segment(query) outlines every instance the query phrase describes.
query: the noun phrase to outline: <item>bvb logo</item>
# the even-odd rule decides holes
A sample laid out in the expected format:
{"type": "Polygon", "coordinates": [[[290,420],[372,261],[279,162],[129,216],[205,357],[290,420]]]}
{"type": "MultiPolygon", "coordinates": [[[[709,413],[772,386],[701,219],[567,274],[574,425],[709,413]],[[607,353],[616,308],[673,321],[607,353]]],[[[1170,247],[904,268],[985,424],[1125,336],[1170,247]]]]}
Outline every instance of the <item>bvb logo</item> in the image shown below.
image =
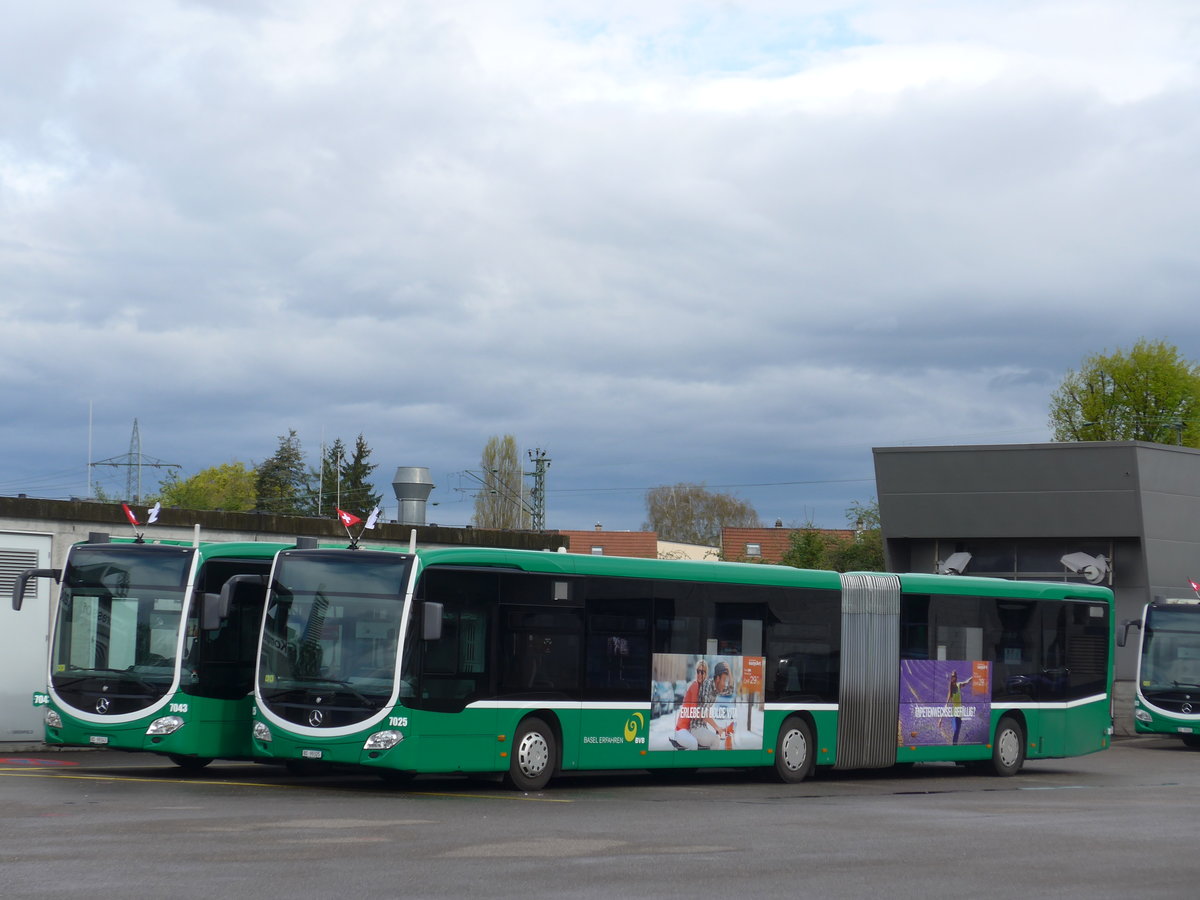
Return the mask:
{"type": "Polygon", "coordinates": [[[626,722],[624,729],[624,737],[627,742],[633,742],[639,731],[644,725],[645,720],[641,712],[631,714],[631,718],[626,722]]]}

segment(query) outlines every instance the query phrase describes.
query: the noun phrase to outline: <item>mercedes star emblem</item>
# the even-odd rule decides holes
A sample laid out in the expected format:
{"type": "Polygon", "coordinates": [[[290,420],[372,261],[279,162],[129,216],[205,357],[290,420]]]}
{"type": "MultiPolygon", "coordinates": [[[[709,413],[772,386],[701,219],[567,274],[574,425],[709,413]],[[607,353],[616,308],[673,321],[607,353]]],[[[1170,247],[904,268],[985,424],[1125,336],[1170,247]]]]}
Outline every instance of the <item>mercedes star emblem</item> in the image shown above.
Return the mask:
{"type": "Polygon", "coordinates": [[[106,714],[110,708],[110,700],[106,697],[101,697],[96,701],[95,708],[96,712],[100,714],[106,714]]]}
{"type": "Polygon", "coordinates": [[[308,716],[308,724],[313,727],[318,727],[323,723],[324,715],[322,711],[318,709],[312,709],[308,716]]]}

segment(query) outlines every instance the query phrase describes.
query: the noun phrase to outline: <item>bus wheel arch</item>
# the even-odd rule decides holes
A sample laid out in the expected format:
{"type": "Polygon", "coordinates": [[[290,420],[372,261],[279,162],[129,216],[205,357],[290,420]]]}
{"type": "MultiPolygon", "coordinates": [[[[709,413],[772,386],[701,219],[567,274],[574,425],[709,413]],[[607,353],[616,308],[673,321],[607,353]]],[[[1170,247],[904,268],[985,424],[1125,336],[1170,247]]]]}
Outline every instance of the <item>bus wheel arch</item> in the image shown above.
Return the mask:
{"type": "Polygon", "coordinates": [[[513,735],[508,772],[505,777],[505,782],[514,789],[526,792],[541,791],[559,769],[561,741],[561,733],[556,718],[551,714],[540,711],[528,715],[521,720],[513,735]]]}
{"type": "Polygon", "coordinates": [[[774,769],[776,777],[782,782],[792,784],[802,782],[812,771],[815,758],[815,728],[811,720],[805,715],[791,714],[781,724],[777,738],[774,756],[774,769]]]}
{"type": "Polygon", "coordinates": [[[1001,777],[1007,777],[1017,774],[1023,766],[1026,756],[1026,741],[1027,727],[1023,717],[1019,713],[1009,712],[1002,715],[997,725],[992,744],[992,758],[991,767],[994,774],[1001,777]]]}

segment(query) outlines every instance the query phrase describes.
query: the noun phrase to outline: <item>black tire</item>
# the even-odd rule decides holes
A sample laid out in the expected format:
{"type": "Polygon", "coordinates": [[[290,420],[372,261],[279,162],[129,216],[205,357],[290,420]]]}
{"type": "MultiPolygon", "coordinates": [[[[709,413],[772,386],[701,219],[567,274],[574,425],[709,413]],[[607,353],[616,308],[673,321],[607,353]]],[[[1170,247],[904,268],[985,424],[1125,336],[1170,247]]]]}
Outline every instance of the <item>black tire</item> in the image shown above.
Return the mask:
{"type": "Polygon", "coordinates": [[[557,766],[557,744],[554,732],[544,721],[536,717],[528,717],[520,723],[514,736],[509,769],[505,782],[514,789],[525,792],[541,791],[547,785],[557,766]]]}
{"type": "Polygon", "coordinates": [[[1021,769],[1025,760],[1025,736],[1023,728],[1015,718],[1005,715],[998,723],[993,741],[992,764],[992,771],[996,776],[1007,777],[1017,774],[1021,769]]]}
{"type": "Polygon", "coordinates": [[[776,776],[781,782],[789,784],[801,783],[808,775],[813,765],[813,741],[811,729],[806,721],[800,718],[793,717],[786,720],[779,731],[774,757],[774,768],[776,776]]]}
{"type": "Polygon", "coordinates": [[[1196,734],[1182,734],[1181,737],[1184,745],[1190,748],[1200,748],[1200,735],[1196,734]]]}
{"type": "Polygon", "coordinates": [[[194,757],[175,754],[169,754],[168,757],[175,765],[188,772],[197,772],[209,765],[213,760],[212,758],[194,757]]]}

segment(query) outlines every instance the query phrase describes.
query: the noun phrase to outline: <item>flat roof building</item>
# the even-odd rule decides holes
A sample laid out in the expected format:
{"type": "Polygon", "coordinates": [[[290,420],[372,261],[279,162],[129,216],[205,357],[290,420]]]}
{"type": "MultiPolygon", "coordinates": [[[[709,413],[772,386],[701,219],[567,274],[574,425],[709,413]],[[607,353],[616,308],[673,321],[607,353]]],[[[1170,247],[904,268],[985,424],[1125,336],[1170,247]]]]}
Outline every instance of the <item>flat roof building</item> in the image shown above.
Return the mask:
{"type": "MultiPolygon", "coordinates": [[[[1155,596],[1192,596],[1188,579],[1200,579],[1200,449],[1141,442],[1086,442],[1007,445],[908,447],[886,447],[873,449],[883,541],[888,569],[898,572],[954,571],[958,573],[1022,579],[1078,581],[1105,584],[1115,592],[1115,622],[1140,617],[1142,607],[1155,596]]],[[[1136,663],[1136,640],[1117,650],[1117,678],[1127,683],[1130,698],[1136,663]]]]}

